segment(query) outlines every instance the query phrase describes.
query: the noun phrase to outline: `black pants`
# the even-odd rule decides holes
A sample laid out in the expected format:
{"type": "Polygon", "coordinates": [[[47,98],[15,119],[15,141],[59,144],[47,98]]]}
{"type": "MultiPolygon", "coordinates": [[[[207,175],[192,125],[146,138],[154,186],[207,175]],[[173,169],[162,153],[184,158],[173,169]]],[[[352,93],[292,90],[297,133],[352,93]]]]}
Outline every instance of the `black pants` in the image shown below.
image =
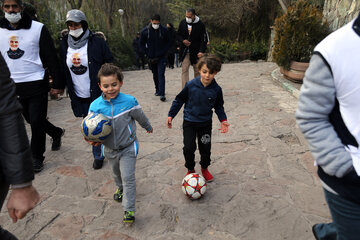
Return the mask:
{"type": "Polygon", "coordinates": [[[195,166],[195,160],[194,162],[195,157],[196,145],[196,136],[198,141],[198,146],[201,158],[200,164],[203,169],[207,168],[210,164],[211,146],[211,141],[212,121],[203,122],[199,122],[201,123],[185,121],[184,119],[183,126],[183,144],[184,142],[183,152],[185,159],[185,167],[190,170],[193,170],[195,166]]]}
{"type": "Polygon", "coordinates": [[[168,67],[173,68],[174,68],[175,54],[173,53],[168,53],[168,67]]]}
{"type": "Polygon", "coordinates": [[[145,59],[143,54],[140,54],[136,53],[136,64],[138,69],[140,69],[141,66],[144,70],[145,68],[145,59]]]}
{"type": "Polygon", "coordinates": [[[23,98],[20,97],[19,100],[23,108],[22,113],[26,121],[30,124],[31,128],[31,149],[33,158],[43,160],[44,156],[43,155],[45,151],[46,141],[46,133],[53,138],[61,136],[62,132],[62,129],[53,125],[46,119],[47,115],[48,99],[47,93],[43,93],[31,97],[23,98]]]}

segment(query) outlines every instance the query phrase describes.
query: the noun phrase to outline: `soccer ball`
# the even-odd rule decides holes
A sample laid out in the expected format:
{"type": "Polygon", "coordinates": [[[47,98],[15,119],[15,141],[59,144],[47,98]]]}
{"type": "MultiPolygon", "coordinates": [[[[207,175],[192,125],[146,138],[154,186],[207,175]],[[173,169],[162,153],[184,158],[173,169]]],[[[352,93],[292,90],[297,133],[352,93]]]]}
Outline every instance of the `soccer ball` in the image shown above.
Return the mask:
{"type": "Polygon", "coordinates": [[[187,197],[191,199],[197,199],[201,197],[205,194],[207,186],[206,182],[203,176],[202,176],[197,173],[192,173],[185,176],[182,182],[182,190],[187,197]]]}
{"type": "Polygon", "coordinates": [[[87,140],[95,142],[102,142],[110,135],[112,130],[111,121],[106,117],[102,114],[98,113],[93,113],[93,112],[84,118],[81,124],[81,131],[83,135],[87,140]]]}

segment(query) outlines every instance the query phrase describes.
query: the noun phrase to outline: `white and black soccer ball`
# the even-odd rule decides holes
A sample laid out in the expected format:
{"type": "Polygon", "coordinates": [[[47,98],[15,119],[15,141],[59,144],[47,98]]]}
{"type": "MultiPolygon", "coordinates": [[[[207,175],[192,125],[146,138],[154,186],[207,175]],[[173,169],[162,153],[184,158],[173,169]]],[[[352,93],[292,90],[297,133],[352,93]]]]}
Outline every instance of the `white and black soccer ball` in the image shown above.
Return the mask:
{"type": "Polygon", "coordinates": [[[111,133],[112,129],[111,122],[107,117],[100,113],[95,113],[91,112],[93,113],[88,114],[83,120],[81,124],[81,131],[83,135],[87,140],[95,142],[103,142],[111,133]]]}
{"type": "Polygon", "coordinates": [[[194,200],[199,198],[203,196],[205,194],[207,186],[206,181],[203,176],[197,173],[192,173],[185,176],[182,182],[182,190],[187,197],[194,200]]]}

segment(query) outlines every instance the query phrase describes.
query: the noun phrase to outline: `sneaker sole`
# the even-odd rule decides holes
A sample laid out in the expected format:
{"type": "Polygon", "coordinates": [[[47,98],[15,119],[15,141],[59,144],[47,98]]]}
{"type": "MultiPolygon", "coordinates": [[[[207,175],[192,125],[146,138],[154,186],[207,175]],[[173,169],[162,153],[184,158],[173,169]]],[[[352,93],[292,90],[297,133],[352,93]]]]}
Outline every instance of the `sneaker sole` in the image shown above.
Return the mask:
{"type": "Polygon", "coordinates": [[[135,221],[133,220],[125,220],[122,222],[127,223],[133,223],[135,221]]]}

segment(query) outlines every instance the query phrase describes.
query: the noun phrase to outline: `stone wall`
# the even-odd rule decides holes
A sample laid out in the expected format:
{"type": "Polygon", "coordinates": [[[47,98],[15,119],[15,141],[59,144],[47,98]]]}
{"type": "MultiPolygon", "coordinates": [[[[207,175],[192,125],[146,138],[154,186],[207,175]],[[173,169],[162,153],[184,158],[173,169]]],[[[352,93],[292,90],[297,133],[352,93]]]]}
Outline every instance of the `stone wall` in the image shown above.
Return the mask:
{"type": "Polygon", "coordinates": [[[323,13],[325,18],[327,19],[330,25],[330,27],[333,31],[339,28],[350,21],[358,15],[360,11],[360,1],[358,0],[325,0],[324,9],[323,13]]]}

